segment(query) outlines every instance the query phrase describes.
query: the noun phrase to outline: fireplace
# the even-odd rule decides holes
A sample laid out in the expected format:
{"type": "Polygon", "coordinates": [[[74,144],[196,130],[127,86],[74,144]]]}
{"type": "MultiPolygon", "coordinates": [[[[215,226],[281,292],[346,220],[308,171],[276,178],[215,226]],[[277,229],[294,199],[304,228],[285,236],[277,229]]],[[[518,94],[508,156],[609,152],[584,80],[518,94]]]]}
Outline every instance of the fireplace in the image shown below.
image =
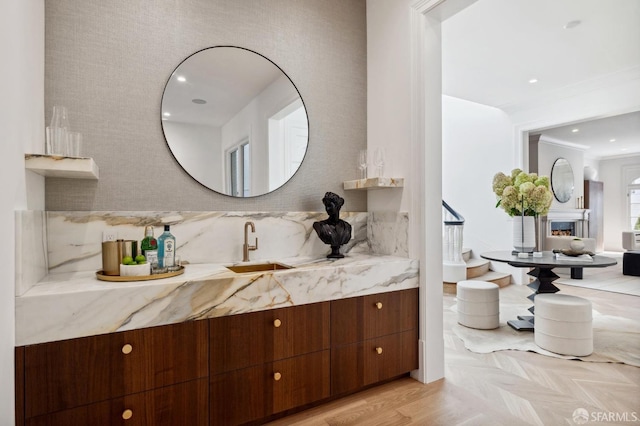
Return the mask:
{"type": "MultiPolygon", "coordinates": [[[[549,211],[548,215],[541,218],[541,224],[540,241],[544,241],[547,236],[570,236],[578,238],[588,237],[589,233],[589,209],[557,209],[549,211]]],[[[542,250],[547,250],[544,246],[542,250]]]]}
{"type": "Polygon", "coordinates": [[[550,226],[550,235],[555,236],[577,236],[576,231],[577,226],[576,225],[576,221],[551,221],[550,226]]]}

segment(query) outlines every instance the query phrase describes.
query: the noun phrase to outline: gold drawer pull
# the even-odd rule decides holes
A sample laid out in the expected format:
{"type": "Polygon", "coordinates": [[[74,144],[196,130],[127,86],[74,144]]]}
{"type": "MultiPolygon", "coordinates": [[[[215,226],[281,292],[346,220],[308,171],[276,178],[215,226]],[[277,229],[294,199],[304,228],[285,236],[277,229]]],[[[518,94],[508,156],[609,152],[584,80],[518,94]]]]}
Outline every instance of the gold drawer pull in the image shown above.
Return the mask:
{"type": "Polygon", "coordinates": [[[274,327],[278,328],[280,327],[282,323],[280,319],[275,319],[273,323],[274,327]]]}
{"type": "Polygon", "coordinates": [[[374,305],[376,306],[378,310],[381,310],[383,306],[382,302],[378,302],[374,305]]]}
{"type": "Polygon", "coordinates": [[[131,344],[125,344],[122,348],[122,352],[123,354],[127,354],[131,353],[133,349],[131,344]]]}
{"type": "Polygon", "coordinates": [[[133,413],[131,409],[127,409],[123,411],[122,416],[123,419],[126,420],[130,419],[133,415],[133,413]]]}
{"type": "Polygon", "coordinates": [[[375,349],[376,353],[380,355],[381,353],[382,355],[383,351],[382,347],[376,347],[375,349]]]}
{"type": "Polygon", "coordinates": [[[275,372],[273,376],[273,377],[275,381],[279,381],[280,380],[282,376],[280,372],[275,372]]]}

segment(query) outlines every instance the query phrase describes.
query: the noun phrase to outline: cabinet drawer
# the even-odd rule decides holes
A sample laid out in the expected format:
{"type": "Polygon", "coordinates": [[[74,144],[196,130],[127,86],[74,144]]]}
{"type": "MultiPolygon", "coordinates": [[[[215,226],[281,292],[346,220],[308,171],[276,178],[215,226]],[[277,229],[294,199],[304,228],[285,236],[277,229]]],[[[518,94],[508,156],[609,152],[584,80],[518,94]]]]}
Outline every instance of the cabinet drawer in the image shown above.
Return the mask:
{"type": "Polygon", "coordinates": [[[418,288],[405,290],[331,301],[331,346],[348,344],[417,328],[418,302],[418,288]],[[360,323],[363,327],[357,327],[360,323]]]}
{"type": "Polygon", "coordinates": [[[261,419],[273,414],[323,399],[330,396],[330,350],[317,352],[212,376],[210,394],[211,425],[236,425],[261,419]]]}
{"type": "Polygon", "coordinates": [[[207,425],[209,420],[207,408],[208,392],[208,380],[205,378],[151,391],[143,392],[88,405],[28,419],[26,426],[101,426],[126,425],[143,426],[207,425]]]}
{"type": "Polygon", "coordinates": [[[332,395],[338,395],[354,391],[362,387],[396,377],[418,368],[418,353],[417,330],[408,331],[333,348],[331,352],[331,387],[332,395]]]}
{"type": "Polygon", "coordinates": [[[210,319],[210,356],[211,374],[216,374],[276,360],[322,350],[329,348],[329,312],[330,306],[329,302],[318,303],[216,318],[210,319]]]}
{"type": "Polygon", "coordinates": [[[208,346],[207,341],[208,321],[196,321],[178,324],[35,345],[25,347],[25,410],[27,418],[35,416],[156,388],[208,376],[208,346]]]}

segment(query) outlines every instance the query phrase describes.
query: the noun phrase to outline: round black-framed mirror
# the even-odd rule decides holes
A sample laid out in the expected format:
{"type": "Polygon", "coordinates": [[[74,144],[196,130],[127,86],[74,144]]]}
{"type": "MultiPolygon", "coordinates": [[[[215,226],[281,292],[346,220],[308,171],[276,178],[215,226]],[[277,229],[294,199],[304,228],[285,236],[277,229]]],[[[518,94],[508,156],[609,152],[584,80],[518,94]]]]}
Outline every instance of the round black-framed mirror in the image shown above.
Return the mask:
{"type": "Polygon", "coordinates": [[[561,157],[556,159],[552,167],[551,174],[551,185],[554,196],[559,203],[566,203],[571,199],[574,189],[574,175],[570,162],[564,158],[561,157]]]}
{"type": "Polygon", "coordinates": [[[219,193],[235,197],[252,197],[266,194],[281,187],[297,172],[305,157],[308,144],[308,117],[304,103],[297,88],[283,70],[265,56],[245,48],[233,46],[216,46],[197,51],[182,61],[171,74],[163,92],[161,108],[161,123],[166,142],[172,154],[181,167],[195,180],[204,186],[219,193]]]}

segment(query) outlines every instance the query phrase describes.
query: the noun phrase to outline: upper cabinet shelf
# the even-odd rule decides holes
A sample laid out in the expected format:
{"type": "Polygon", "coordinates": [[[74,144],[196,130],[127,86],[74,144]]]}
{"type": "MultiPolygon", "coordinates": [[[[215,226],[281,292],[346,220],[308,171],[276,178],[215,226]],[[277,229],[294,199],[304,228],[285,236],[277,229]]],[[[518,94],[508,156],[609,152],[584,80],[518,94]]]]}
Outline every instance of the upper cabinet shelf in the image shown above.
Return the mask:
{"type": "Polygon", "coordinates": [[[98,180],[99,174],[98,166],[92,158],[68,157],[39,154],[25,154],[25,168],[43,176],[48,177],[98,180]]]}
{"type": "Polygon", "coordinates": [[[345,181],[343,184],[344,190],[368,190],[390,188],[399,188],[404,186],[404,178],[376,177],[377,178],[357,179],[359,180],[345,181]]]}

